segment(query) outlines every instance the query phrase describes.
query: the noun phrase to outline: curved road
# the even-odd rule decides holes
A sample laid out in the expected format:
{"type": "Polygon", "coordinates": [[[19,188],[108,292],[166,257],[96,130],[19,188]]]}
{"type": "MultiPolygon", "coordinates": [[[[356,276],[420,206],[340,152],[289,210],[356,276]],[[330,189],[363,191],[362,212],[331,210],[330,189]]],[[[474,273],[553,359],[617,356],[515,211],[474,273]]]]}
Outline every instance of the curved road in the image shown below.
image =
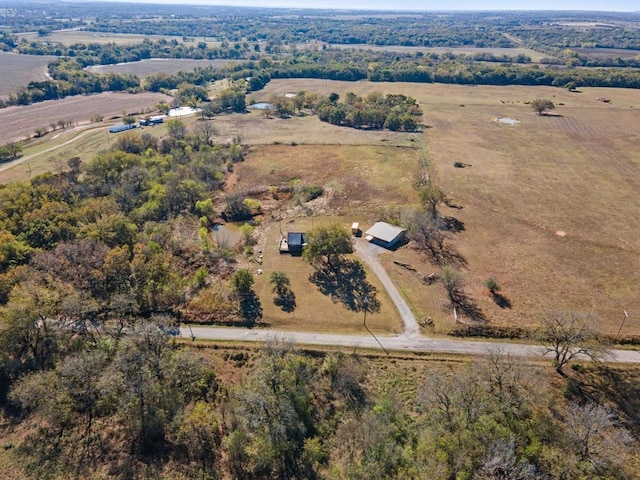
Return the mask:
{"type": "Polygon", "coordinates": [[[106,125],[88,124],[90,125],[74,127],[70,130],[63,131],[52,137],[49,141],[53,140],[65,133],[69,133],[73,131],[81,131],[78,134],[60,144],[48,148],[37,153],[21,157],[15,160],[8,162],[0,167],[0,172],[7,170],[35,158],[52,152],[70,144],[80,139],[98,128],[102,128],[106,125]]]}
{"type": "MultiPolygon", "coordinates": [[[[379,336],[375,338],[370,335],[337,334],[306,332],[297,332],[277,330],[240,328],[234,327],[186,327],[180,329],[181,337],[190,338],[192,334],[195,339],[210,340],[252,342],[264,342],[276,338],[291,341],[300,344],[337,347],[351,349],[381,349],[381,344],[385,350],[394,351],[449,353],[467,355],[485,355],[494,352],[516,356],[534,357],[543,355],[544,351],[542,346],[527,344],[462,340],[442,338],[432,338],[414,334],[403,334],[396,336],[379,336]]],[[[607,362],[632,363],[640,363],[640,352],[633,350],[612,350],[607,362]]]]}
{"type": "Polygon", "coordinates": [[[419,326],[411,309],[399,292],[392,280],[378,259],[378,255],[385,250],[381,247],[371,243],[360,237],[356,237],[355,242],[355,253],[371,270],[378,278],[386,290],[401,316],[404,326],[403,333],[406,335],[417,335],[419,332],[419,326]]]}

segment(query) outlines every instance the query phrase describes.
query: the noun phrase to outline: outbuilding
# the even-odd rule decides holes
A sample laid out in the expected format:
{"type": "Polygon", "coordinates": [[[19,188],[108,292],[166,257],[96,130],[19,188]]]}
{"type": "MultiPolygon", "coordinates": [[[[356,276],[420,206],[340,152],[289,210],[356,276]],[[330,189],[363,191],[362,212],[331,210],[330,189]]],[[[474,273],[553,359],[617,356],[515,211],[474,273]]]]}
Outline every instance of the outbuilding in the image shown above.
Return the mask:
{"type": "Polygon", "coordinates": [[[389,249],[392,249],[404,240],[406,233],[405,229],[383,222],[376,222],[370,229],[365,232],[365,239],[370,242],[377,244],[389,249]]]}
{"type": "Polygon", "coordinates": [[[283,253],[287,252],[293,255],[300,255],[307,244],[306,241],[306,237],[305,233],[299,232],[288,232],[286,236],[281,239],[280,246],[280,252],[283,253]]]}

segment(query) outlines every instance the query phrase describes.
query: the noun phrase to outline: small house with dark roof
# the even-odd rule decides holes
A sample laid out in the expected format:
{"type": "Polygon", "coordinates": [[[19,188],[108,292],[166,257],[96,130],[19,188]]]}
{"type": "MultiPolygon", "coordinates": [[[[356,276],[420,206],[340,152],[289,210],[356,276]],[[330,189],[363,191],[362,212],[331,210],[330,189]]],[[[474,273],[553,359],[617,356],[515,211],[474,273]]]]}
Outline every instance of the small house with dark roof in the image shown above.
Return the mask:
{"type": "Polygon", "coordinates": [[[370,229],[365,232],[365,239],[370,242],[374,243],[389,249],[392,249],[399,245],[405,238],[406,230],[402,228],[383,222],[376,222],[370,229]]]}
{"type": "Polygon", "coordinates": [[[304,248],[307,244],[306,241],[306,237],[305,233],[301,232],[288,232],[285,238],[284,235],[280,242],[280,247],[279,249],[281,253],[289,253],[293,255],[301,255],[304,248]]]}

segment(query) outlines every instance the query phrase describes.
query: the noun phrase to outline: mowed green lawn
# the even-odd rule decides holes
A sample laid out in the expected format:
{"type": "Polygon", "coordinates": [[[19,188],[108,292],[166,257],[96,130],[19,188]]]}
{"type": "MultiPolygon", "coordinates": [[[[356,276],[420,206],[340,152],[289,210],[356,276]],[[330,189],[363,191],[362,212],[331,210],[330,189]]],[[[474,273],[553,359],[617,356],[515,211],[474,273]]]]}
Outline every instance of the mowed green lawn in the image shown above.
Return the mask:
{"type": "MultiPolygon", "coordinates": [[[[364,313],[348,311],[341,303],[334,303],[331,298],[322,294],[314,284],[308,280],[314,269],[302,257],[279,253],[280,232],[305,232],[314,227],[323,224],[338,222],[348,227],[352,221],[357,221],[357,217],[323,217],[319,218],[303,218],[271,224],[265,231],[260,244],[263,254],[263,265],[255,264],[252,268],[255,275],[255,290],[261,300],[264,315],[263,320],[273,328],[324,332],[367,333],[363,325],[364,313]],[[291,282],[291,288],[295,295],[296,307],[291,313],[285,312],[273,302],[274,297],[268,277],[274,270],[286,273],[291,282]],[[262,275],[255,274],[258,268],[262,269],[262,275]]],[[[367,314],[366,325],[373,331],[380,334],[388,334],[402,331],[402,324],[398,313],[386,292],[372,273],[367,270],[367,280],[378,289],[377,297],[381,304],[381,312],[367,314]]],[[[357,255],[348,256],[357,260],[357,255]]]]}

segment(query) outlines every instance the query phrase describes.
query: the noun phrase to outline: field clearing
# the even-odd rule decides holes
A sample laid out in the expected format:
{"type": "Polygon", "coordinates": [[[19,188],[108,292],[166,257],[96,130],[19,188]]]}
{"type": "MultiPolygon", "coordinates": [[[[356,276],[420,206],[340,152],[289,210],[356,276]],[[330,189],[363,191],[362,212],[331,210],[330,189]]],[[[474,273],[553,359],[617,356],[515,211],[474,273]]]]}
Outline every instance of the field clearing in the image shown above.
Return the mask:
{"type": "Polygon", "coordinates": [[[102,115],[105,119],[129,113],[155,111],[155,103],[172,100],[169,96],[159,93],[146,92],[138,94],[132,94],[111,92],[86,96],[82,95],[69,97],[59,100],[46,101],[31,105],[10,107],[0,110],[0,144],[21,140],[31,136],[36,128],[46,127],[61,120],[73,120],[76,124],[88,122],[90,118],[96,115],[102,115]]]}
{"type": "MultiPolygon", "coordinates": [[[[45,37],[39,36],[37,32],[30,32],[18,34],[19,39],[25,39],[30,42],[40,42],[59,43],[65,45],[69,45],[78,43],[87,44],[104,44],[129,45],[142,43],[146,39],[153,41],[157,41],[162,39],[175,40],[181,43],[185,43],[182,37],[178,36],[151,35],[139,34],[127,34],[85,31],[73,29],[54,31],[45,37]]],[[[190,42],[198,40],[189,38],[190,42]]]]}
{"type": "MultiPolygon", "coordinates": [[[[314,268],[300,257],[279,253],[280,227],[284,233],[288,231],[306,231],[321,224],[339,222],[348,227],[352,221],[357,221],[356,217],[317,217],[291,220],[280,224],[274,223],[267,228],[261,243],[263,254],[262,275],[255,276],[255,290],[262,303],[264,315],[263,320],[275,328],[324,332],[367,333],[363,327],[364,313],[348,311],[341,303],[335,303],[319,291],[308,279],[314,268]],[[291,279],[291,288],[296,297],[296,308],[290,313],[285,312],[273,303],[273,295],[269,281],[269,274],[274,271],[282,271],[291,279]]],[[[402,323],[396,308],[376,277],[365,268],[367,272],[367,280],[378,289],[378,299],[381,304],[381,312],[367,314],[367,326],[374,332],[387,334],[402,331],[402,323]]]]}
{"type": "Polygon", "coordinates": [[[19,88],[26,87],[29,82],[34,81],[43,81],[47,79],[47,67],[48,63],[58,58],[54,56],[24,55],[0,51],[0,98],[5,98],[12,94],[17,92],[19,88]]]}
{"type": "Polygon", "coordinates": [[[198,67],[205,67],[212,66],[217,68],[238,62],[235,60],[204,60],[182,59],[158,59],[147,59],[134,62],[123,63],[112,65],[96,65],[87,67],[86,70],[96,73],[116,73],[133,74],[142,79],[149,75],[161,72],[170,74],[174,74],[180,71],[191,71],[198,67]]]}
{"type": "Polygon", "coordinates": [[[640,50],[617,49],[607,48],[570,48],[577,53],[584,55],[596,57],[608,57],[617,56],[623,58],[632,58],[640,55],[640,50]]]}
{"type": "MultiPolygon", "coordinates": [[[[317,80],[273,80],[263,91],[265,96],[308,90],[324,94],[354,92],[362,96],[372,92],[402,93],[417,98],[425,112],[424,123],[430,126],[423,134],[435,181],[463,210],[442,208],[443,214],[456,217],[464,223],[465,230],[453,236],[452,245],[465,259],[466,292],[481,308],[492,324],[530,327],[552,309],[567,308],[599,314],[606,333],[617,334],[625,310],[630,314],[620,335],[640,334],[640,236],[638,193],[640,189],[640,124],[637,120],[637,110],[640,106],[640,90],[582,87],[580,94],[550,87],[485,87],[427,84],[344,82],[317,80]],[[512,305],[512,309],[501,309],[487,296],[483,283],[488,276],[495,276],[512,305]],[[551,98],[558,106],[553,116],[536,116],[526,103],[536,98],[551,98]],[[495,122],[498,117],[514,118],[522,122],[514,127],[495,122]],[[473,166],[465,169],[452,168],[457,160],[473,166]],[[597,97],[611,97],[611,104],[596,101],[597,97]]],[[[442,307],[441,297],[437,293],[432,300],[414,308],[420,312],[442,307]]],[[[433,271],[438,266],[426,264],[418,270],[433,271]]],[[[422,284],[403,286],[405,290],[422,289],[422,284]]]]}
{"type": "MultiPolygon", "coordinates": [[[[360,130],[340,127],[321,121],[314,115],[296,116],[284,119],[274,116],[266,118],[263,111],[249,109],[249,113],[217,116],[214,120],[219,136],[226,141],[230,141],[233,137],[240,136],[244,143],[251,145],[278,144],[288,144],[295,143],[299,145],[307,144],[312,145],[389,145],[410,147],[416,146],[421,137],[421,133],[408,133],[400,132],[360,130]]],[[[295,92],[295,90],[287,90],[287,85],[272,81],[275,85],[256,93],[251,96],[257,102],[266,101],[273,95],[295,92]]],[[[330,92],[325,88],[322,94],[330,92]]]]}
{"type": "Polygon", "coordinates": [[[330,47],[340,49],[352,49],[361,50],[382,51],[404,53],[418,53],[416,52],[441,54],[450,52],[456,55],[462,54],[471,55],[478,53],[484,54],[490,53],[496,56],[506,55],[509,56],[515,56],[522,54],[531,58],[533,63],[538,63],[541,59],[550,56],[531,49],[518,47],[516,48],[510,48],[490,47],[486,48],[474,47],[429,47],[409,46],[391,45],[379,46],[363,44],[329,44],[330,47]]]}
{"type": "Polygon", "coordinates": [[[293,179],[299,179],[303,185],[322,185],[327,193],[317,202],[316,211],[335,211],[361,215],[359,221],[375,219],[375,213],[383,211],[390,205],[405,205],[417,202],[417,196],[411,184],[419,174],[418,162],[420,151],[416,149],[385,146],[303,145],[269,145],[251,147],[244,162],[236,165],[235,170],[237,174],[234,190],[247,190],[257,185],[285,185],[293,179]]]}

